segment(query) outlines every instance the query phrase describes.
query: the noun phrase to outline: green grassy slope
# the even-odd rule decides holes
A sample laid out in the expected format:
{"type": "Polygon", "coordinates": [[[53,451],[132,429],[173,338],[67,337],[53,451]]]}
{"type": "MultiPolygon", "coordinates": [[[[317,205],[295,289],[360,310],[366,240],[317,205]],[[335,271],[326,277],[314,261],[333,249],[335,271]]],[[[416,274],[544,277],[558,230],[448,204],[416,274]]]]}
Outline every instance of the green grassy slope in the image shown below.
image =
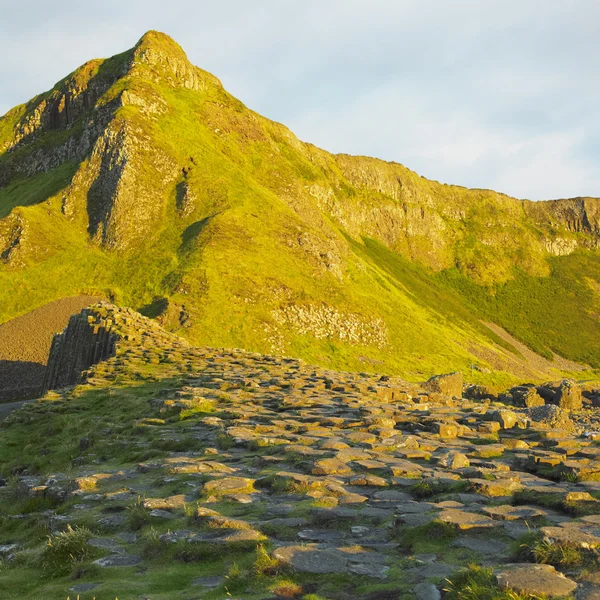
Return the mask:
{"type": "MultiPolygon", "coordinates": [[[[226,92],[215,77],[190,65],[179,47],[167,36],[150,32],[130,51],[106,61],[92,61],[58,84],[54,90],[9,113],[0,122],[1,143],[0,160],[0,323],[61,296],[95,292],[153,315],[195,343],[288,354],[340,369],[398,372],[417,380],[436,372],[469,368],[474,362],[484,370],[473,373],[476,380],[498,383],[516,379],[516,372],[485,373],[492,366],[472,353],[473,344],[490,352],[519,354],[480,321],[494,321],[544,356],[554,353],[598,367],[600,359],[598,310],[600,279],[597,251],[580,249],[570,256],[554,257],[547,252],[548,241],[558,237],[583,248],[598,242],[597,231],[543,212],[532,217],[522,202],[494,192],[442,185],[422,178],[402,166],[362,157],[334,156],[298,140],[287,128],[257,115],[226,92]],[[59,109],[69,93],[71,112],[65,116],[59,109]],[[28,136],[20,141],[23,122],[28,121],[28,136]]],[[[530,369],[529,378],[548,378],[549,374],[530,369]]]]}

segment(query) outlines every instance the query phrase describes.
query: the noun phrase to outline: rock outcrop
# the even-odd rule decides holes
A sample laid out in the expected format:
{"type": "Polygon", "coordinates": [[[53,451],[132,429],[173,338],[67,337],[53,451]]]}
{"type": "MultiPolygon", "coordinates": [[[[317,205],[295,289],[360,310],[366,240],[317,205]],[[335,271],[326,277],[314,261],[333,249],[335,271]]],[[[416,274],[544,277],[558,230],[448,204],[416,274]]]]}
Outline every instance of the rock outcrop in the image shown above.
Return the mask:
{"type": "Polygon", "coordinates": [[[164,348],[188,347],[187,342],[177,336],[168,333],[155,321],[145,317],[130,308],[121,308],[106,302],[98,302],[72,316],[65,330],[55,336],[51,348],[43,387],[44,391],[75,385],[85,380],[87,369],[114,356],[152,350],[159,353],[164,348]]]}
{"type": "Polygon", "coordinates": [[[52,344],[43,385],[43,391],[74,385],[80,382],[84,373],[90,366],[108,358],[114,354],[118,335],[112,332],[113,323],[110,319],[106,319],[99,313],[89,309],[85,309],[80,313],[72,316],[68,325],[63,332],[55,335],[52,344]]]}
{"type": "Polygon", "coordinates": [[[582,394],[580,386],[574,380],[565,379],[557,385],[551,384],[545,384],[537,388],[537,393],[548,403],[554,404],[565,410],[579,410],[582,406],[582,394]]]}

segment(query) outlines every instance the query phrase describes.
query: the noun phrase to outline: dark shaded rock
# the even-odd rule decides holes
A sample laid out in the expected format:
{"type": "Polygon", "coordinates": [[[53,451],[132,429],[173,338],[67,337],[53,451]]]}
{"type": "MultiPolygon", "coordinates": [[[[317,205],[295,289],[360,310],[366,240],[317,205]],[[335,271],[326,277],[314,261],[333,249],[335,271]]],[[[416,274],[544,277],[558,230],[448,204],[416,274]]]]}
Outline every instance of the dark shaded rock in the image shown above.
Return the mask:
{"type": "Polygon", "coordinates": [[[508,392],[514,404],[518,406],[527,407],[541,406],[545,404],[545,400],[538,393],[536,389],[533,385],[523,385],[511,388],[508,392]]]}
{"type": "Polygon", "coordinates": [[[114,354],[117,337],[111,330],[112,322],[98,317],[89,309],[83,309],[81,313],[72,316],[68,325],[63,332],[55,335],[52,343],[43,385],[43,391],[65,387],[79,383],[82,378],[82,373],[94,364],[107,359],[114,354]]]}

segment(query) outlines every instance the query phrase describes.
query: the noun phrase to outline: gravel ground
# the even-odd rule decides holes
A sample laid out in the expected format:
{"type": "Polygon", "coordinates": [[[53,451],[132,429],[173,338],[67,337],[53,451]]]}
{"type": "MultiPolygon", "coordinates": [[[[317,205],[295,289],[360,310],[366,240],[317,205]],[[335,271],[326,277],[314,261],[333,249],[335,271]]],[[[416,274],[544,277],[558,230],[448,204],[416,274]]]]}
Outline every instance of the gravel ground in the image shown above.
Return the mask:
{"type": "Polygon", "coordinates": [[[71,315],[77,313],[83,308],[95,302],[98,298],[84,295],[64,298],[45,305],[31,312],[0,325],[0,401],[32,395],[42,383],[49,351],[54,334],[63,330],[67,324],[71,315]]]}

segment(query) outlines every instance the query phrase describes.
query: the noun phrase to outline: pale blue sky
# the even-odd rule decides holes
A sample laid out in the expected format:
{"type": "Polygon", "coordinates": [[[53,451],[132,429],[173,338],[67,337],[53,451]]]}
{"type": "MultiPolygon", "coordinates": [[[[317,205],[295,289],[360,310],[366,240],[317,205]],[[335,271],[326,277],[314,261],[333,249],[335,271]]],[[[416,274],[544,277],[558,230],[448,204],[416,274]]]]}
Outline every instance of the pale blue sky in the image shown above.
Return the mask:
{"type": "Polygon", "coordinates": [[[232,0],[208,1],[105,0],[93,3],[69,0],[56,2],[0,0],[0,114],[46,89],[89,58],[109,56],[131,47],[147,29],[158,29],[171,35],[183,46],[192,62],[218,76],[229,90],[251,108],[290,127],[301,138],[331,151],[370,155],[399,162],[431,179],[473,187],[487,187],[523,198],[541,199],[585,195],[600,196],[600,0],[587,0],[232,0]]]}

